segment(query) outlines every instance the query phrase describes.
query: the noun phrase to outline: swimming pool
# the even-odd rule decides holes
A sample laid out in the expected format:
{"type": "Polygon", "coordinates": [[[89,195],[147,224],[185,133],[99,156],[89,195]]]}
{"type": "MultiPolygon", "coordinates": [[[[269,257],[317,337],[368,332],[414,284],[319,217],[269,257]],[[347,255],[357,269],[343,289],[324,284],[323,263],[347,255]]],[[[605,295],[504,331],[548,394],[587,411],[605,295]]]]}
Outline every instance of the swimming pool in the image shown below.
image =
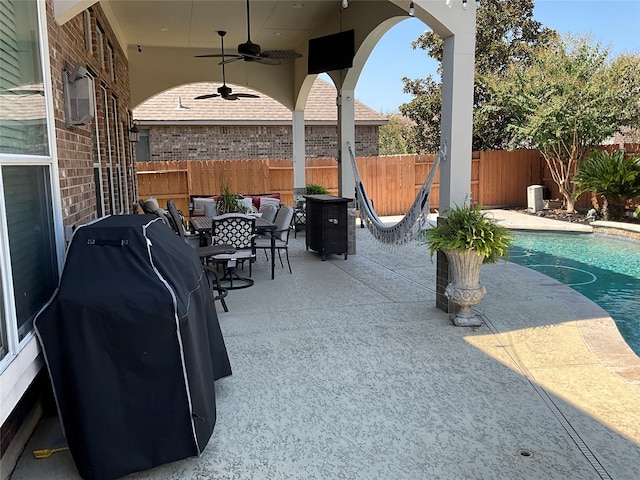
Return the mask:
{"type": "Polygon", "coordinates": [[[614,320],[622,336],[635,353],[640,355],[640,268],[640,243],[611,237],[584,233],[571,233],[515,231],[515,244],[510,250],[510,261],[535,270],[570,286],[606,310],[614,320]]]}

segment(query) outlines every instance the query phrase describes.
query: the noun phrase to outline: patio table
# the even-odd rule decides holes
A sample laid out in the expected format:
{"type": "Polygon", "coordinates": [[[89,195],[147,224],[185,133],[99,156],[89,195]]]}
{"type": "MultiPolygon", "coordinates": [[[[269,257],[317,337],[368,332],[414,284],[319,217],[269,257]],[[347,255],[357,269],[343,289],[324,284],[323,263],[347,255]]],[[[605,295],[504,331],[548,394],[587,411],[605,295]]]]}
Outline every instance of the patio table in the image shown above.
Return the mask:
{"type": "MultiPolygon", "coordinates": [[[[272,233],[277,229],[276,224],[266,221],[260,217],[256,217],[255,222],[256,233],[261,234],[268,234],[270,237],[271,263],[271,278],[275,279],[275,238],[272,233]]],[[[212,226],[212,217],[191,217],[191,224],[197,233],[206,233],[211,234],[212,226]]]]}

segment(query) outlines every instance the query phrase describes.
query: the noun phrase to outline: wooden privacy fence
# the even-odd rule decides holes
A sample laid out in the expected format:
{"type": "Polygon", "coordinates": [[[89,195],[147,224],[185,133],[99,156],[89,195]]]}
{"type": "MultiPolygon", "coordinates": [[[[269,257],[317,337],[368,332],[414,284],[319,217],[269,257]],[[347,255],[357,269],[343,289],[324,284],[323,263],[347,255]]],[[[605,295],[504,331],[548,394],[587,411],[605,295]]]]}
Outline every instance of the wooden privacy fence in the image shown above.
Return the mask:
{"type": "MultiPolygon", "coordinates": [[[[293,205],[293,165],[291,159],[261,159],[257,160],[191,160],[159,162],[142,162],[137,164],[138,191],[141,199],[154,196],[162,202],[171,197],[183,212],[188,212],[189,195],[219,195],[227,185],[232,192],[245,194],[280,193],[283,203],[293,205]]],[[[527,205],[527,187],[531,185],[543,185],[545,189],[544,199],[558,199],[557,188],[550,178],[545,163],[537,150],[519,150],[515,151],[491,151],[473,152],[470,191],[473,202],[488,207],[522,207],[527,205]]],[[[373,200],[376,211],[379,215],[397,215],[406,213],[412,204],[434,160],[435,155],[395,155],[374,157],[358,157],[356,161],[368,196],[373,200]]],[[[333,194],[338,194],[338,165],[334,158],[318,158],[305,161],[306,182],[324,186],[333,194]]],[[[432,210],[438,209],[439,199],[439,171],[434,182],[430,204],[432,210]]],[[[588,194],[583,196],[576,205],[586,207],[590,205],[588,194]]],[[[344,192],[344,196],[353,197],[355,192],[344,192]]]]}

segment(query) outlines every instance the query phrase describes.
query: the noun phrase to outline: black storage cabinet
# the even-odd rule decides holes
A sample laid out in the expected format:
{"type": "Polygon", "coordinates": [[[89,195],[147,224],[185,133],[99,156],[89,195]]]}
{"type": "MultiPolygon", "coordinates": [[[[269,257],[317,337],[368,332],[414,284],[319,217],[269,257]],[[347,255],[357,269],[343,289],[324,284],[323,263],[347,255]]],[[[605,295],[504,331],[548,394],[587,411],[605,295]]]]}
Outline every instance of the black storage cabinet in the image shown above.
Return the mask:
{"type": "Polygon", "coordinates": [[[210,439],[216,419],[214,380],[231,375],[231,369],[210,289],[195,251],[181,239],[155,215],[124,215],[108,217],[78,228],[70,243],[58,289],[34,321],[52,383],[61,422],[70,452],[82,479],[110,480],[165,463],[201,454],[210,439]]]}
{"type": "Polygon", "coordinates": [[[351,199],[327,195],[305,195],[306,201],[307,226],[306,241],[306,247],[320,253],[324,262],[328,254],[343,254],[345,260],[347,259],[348,245],[348,224],[347,207],[351,199]]]}

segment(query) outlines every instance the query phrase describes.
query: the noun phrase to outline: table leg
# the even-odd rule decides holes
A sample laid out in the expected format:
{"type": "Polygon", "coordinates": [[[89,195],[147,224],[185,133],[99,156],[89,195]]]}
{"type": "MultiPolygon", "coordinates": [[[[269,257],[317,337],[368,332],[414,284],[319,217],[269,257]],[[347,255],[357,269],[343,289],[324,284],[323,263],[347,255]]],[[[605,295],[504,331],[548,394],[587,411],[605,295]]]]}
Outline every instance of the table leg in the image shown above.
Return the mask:
{"type": "Polygon", "coordinates": [[[271,236],[271,278],[274,279],[275,263],[275,238],[272,231],[271,236]]]}

